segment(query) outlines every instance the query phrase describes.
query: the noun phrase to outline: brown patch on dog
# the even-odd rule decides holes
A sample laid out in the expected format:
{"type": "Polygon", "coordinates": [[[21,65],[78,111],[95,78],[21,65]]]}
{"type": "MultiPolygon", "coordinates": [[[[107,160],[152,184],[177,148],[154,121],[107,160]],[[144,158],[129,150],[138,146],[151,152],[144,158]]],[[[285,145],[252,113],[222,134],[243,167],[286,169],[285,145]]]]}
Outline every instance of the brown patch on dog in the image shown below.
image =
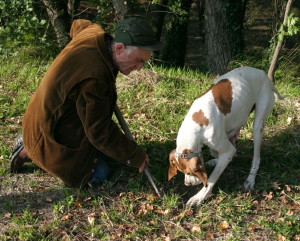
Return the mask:
{"type": "Polygon", "coordinates": [[[200,108],[199,112],[195,112],[192,116],[193,121],[200,125],[201,127],[203,126],[207,126],[209,124],[209,120],[205,117],[204,113],[200,108]]]}
{"type": "MultiPolygon", "coordinates": [[[[169,157],[169,162],[168,179],[169,180],[176,175],[177,175],[177,170],[181,171],[181,172],[191,175],[193,174],[189,174],[189,170],[186,165],[189,160],[187,159],[182,158],[178,158],[178,161],[176,160],[175,155],[176,150],[174,150],[170,152],[169,157]]],[[[186,150],[183,150],[182,154],[187,154],[192,153],[192,150],[188,149],[184,149],[186,150]]]]}
{"type": "MultiPolygon", "coordinates": [[[[178,158],[178,163],[175,157],[175,154],[176,150],[174,150],[170,152],[169,158],[170,166],[169,164],[168,176],[168,180],[169,180],[176,175],[177,175],[177,170],[178,170],[186,174],[195,176],[199,178],[202,182],[205,187],[207,184],[207,175],[206,168],[205,168],[203,160],[197,157],[194,157],[190,159],[180,158],[178,158]]],[[[181,153],[183,154],[187,154],[192,153],[192,151],[188,149],[186,149],[181,153]]]]}
{"type": "Polygon", "coordinates": [[[215,102],[221,112],[225,115],[231,112],[232,100],[232,88],[231,83],[228,79],[225,79],[221,80],[211,88],[214,99],[215,102]]]}

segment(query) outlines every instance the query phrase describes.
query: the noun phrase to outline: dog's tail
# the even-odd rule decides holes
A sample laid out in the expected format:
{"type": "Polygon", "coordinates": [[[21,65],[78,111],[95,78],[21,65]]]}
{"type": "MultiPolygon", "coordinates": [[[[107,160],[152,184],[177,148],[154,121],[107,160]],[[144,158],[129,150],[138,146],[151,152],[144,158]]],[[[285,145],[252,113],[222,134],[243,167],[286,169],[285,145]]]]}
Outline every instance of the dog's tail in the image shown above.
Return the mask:
{"type": "Polygon", "coordinates": [[[273,86],[272,88],[274,93],[276,97],[277,98],[281,100],[285,98],[285,97],[280,95],[279,91],[273,86]]]}

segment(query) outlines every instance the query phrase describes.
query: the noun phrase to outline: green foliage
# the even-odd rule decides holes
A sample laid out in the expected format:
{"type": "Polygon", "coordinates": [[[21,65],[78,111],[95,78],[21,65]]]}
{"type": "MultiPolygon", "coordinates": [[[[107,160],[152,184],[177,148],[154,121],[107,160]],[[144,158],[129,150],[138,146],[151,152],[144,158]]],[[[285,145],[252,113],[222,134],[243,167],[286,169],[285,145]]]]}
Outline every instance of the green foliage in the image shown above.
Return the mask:
{"type": "Polygon", "coordinates": [[[0,3],[0,54],[4,54],[8,55],[14,52],[12,50],[20,46],[33,45],[42,45],[45,47],[50,48],[54,46],[53,42],[48,30],[49,24],[47,19],[39,19],[34,10],[33,4],[33,0],[1,0],[0,3]]]}
{"type": "Polygon", "coordinates": [[[292,36],[297,34],[300,30],[300,19],[299,17],[295,17],[293,13],[288,16],[287,21],[286,27],[285,28],[282,24],[280,27],[280,28],[278,32],[278,41],[281,42],[283,41],[284,36],[292,36]]]}
{"type": "Polygon", "coordinates": [[[97,11],[97,15],[94,21],[102,25],[105,30],[106,31],[111,34],[114,32],[114,21],[115,15],[113,5],[111,2],[111,0],[95,0],[94,2],[96,5],[97,11]]]}
{"type": "MultiPolygon", "coordinates": [[[[264,59],[268,65],[272,60],[272,59],[277,43],[277,42],[282,43],[286,37],[291,37],[299,33],[300,29],[300,19],[299,17],[295,17],[293,13],[292,13],[288,16],[286,26],[283,26],[283,24],[281,24],[277,32],[272,38],[270,41],[270,45],[269,48],[265,49],[264,54],[264,59]]],[[[297,52],[296,48],[295,50],[295,54],[297,52]]],[[[293,57],[297,57],[297,53],[296,55],[293,57]]]]}

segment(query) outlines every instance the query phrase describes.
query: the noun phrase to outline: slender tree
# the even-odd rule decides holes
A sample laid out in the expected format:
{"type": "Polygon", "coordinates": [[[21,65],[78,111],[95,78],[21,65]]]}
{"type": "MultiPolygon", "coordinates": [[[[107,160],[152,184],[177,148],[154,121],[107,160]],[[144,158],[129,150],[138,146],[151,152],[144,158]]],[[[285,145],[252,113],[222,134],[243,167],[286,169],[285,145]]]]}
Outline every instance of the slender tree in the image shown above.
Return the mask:
{"type": "Polygon", "coordinates": [[[277,61],[278,63],[279,54],[282,48],[283,42],[284,37],[287,26],[287,21],[288,17],[291,7],[293,0],[288,0],[286,7],[284,18],[282,26],[282,32],[280,33],[279,34],[278,40],[270,66],[269,70],[268,71],[268,76],[274,83],[274,74],[276,69],[277,61]]]}

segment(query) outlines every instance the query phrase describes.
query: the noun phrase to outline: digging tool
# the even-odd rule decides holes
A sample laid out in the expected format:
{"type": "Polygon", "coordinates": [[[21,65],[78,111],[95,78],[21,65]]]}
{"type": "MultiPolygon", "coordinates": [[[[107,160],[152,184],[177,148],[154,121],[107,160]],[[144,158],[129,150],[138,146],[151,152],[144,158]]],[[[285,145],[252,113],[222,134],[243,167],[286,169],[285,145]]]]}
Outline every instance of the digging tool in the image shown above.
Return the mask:
{"type": "MultiPolygon", "coordinates": [[[[126,123],[118,106],[116,104],[114,111],[115,114],[125,134],[130,140],[134,140],[134,139],[126,123]]],[[[149,180],[156,192],[159,197],[161,197],[160,193],[156,185],[155,184],[153,179],[150,173],[148,166],[146,165],[145,169],[145,173],[149,180]]]]}

